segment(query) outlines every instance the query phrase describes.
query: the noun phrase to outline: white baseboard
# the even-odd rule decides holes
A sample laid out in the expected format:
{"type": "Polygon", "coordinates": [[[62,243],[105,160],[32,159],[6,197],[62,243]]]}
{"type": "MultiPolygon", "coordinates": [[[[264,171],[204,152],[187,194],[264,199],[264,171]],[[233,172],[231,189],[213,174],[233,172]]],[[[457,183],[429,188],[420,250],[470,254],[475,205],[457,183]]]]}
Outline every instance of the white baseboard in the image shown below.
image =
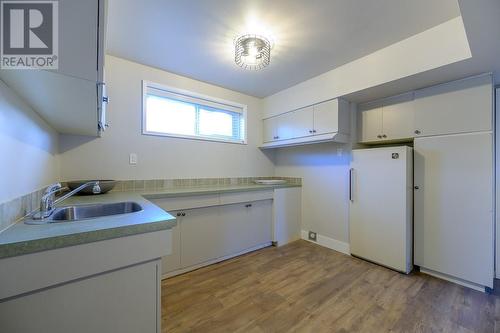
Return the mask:
{"type": "Polygon", "coordinates": [[[480,285],[470,282],[441,273],[421,267],[420,268],[420,272],[441,279],[463,286],[482,292],[485,292],[485,286],[480,285]]]}
{"type": "Polygon", "coordinates": [[[185,268],[173,271],[163,274],[162,274],[161,280],[171,277],[182,274],[216,263],[238,256],[251,252],[267,247],[272,245],[271,241],[251,248],[246,249],[237,253],[232,254],[214,259],[195,265],[185,268]]]}
{"type": "Polygon", "coordinates": [[[345,254],[350,255],[350,247],[348,243],[344,242],[328,237],[317,234],[317,240],[316,242],[308,240],[308,231],[304,230],[301,230],[301,238],[304,240],[323,246],[328,248],[345,254]]]}

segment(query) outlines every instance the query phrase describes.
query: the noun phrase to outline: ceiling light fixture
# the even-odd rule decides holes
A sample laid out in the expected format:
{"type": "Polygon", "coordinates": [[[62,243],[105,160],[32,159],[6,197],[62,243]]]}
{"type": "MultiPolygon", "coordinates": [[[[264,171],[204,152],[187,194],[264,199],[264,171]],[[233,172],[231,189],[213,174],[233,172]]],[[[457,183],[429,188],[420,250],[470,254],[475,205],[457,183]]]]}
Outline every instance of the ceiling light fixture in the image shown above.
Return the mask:
{"type": "Polygon", "coordinates": [[[272,46],[270,40],[263,36],[252,34],[246,34],[239,37],[235,41],[235,60],[236,64],[245,69],[256,70],[261,69],[269,65],[270,61],[270,54],[272,46]]]}

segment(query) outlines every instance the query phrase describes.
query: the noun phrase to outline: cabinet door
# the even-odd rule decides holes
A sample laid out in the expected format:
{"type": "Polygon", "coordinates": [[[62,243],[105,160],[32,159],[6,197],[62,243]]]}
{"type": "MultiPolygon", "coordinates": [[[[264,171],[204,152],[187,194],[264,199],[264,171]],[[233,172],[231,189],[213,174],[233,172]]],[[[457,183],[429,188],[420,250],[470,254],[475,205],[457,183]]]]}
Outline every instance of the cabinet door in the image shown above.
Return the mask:
{"type": "Polygon", "coordinates": [[[168,212],[172,215],[177,217],[177,225],[171,229],[172,241],[172,248],[171,246],[172,251],[170,255],[163,257],[161,261],[162,269],[162,273],[163,275],[170,272],[177,270],[181,268],[180,251],[180,226],[182,218],[176,216],[178,212],[168,212]]]}
{"type": "Polygon", "coordinates": [[[414,167],[414,228],[415,264],[428,269],[442,273],[484,286],[492,287],[493,277],[493,170],[492,135],[481,133],[419,138],[414,141],[415,162],[414,167]]]}
{"type": "Polygon", "coordinates": [[[329,101],[318,104],[314,106],[314,134],[316,135],[328,133],[338,132],[338,121],[339,117],[338,113],[339,111],[338,98],[333,100],[329,101]]]}
{"type": "Polygon", "coordinates": [[[313,106],[297,110],[291,113],[290,122],[292,130],[292,138],[297,138],[309,136],[313,135],[313,130],[314,126],[313,122],[314,116],[313,106]]]}
{"type": "Polygon", "coordinates": [[[104,8],[103,1],[95,0],[89,0],[85,1],[77,0],[65,0],[59,2],[59,63],[57,72],[63,74],[88,80],[95,82],[99,80],[98,74],[99,74],[98,66],[102,66],[103,49],[98,49],[98,44],[104,45],[103,41],[99,40],[104,38],[103,32],[104,28],[104,8]],[[99,57],[101,58],[98,64],[99,57]]]}
{"type": "Polygon", "coordinates": [[[246,216],[246,222],[242,227],[242,232],[240,233],[242,248],[243,249],[249,248],[271,242],[272,238],[272,200],[262,200],[260,201],[256,201],[249,203],[250,207],[246,208],[245,212],[246,216]]]}
{"type": "Polygon", "coordinates": [[[300,239],[301,233],[301,193],[302,189],[299,187],[294,188],[289,188],[275,189],[275,193],[273,202],[274,206],[273,215],[274,224],[273,233],[274,231],[273,240],[280,246],[295,240],[300,239]]]}
{"type": "Polygon", "coordinates": [[[113,332],[128,333],[156,333],[160,331],[158,324],[160,320],[160,311],[158,302],[160,282],[158,272],[159,261],[149,262],[70,282],[51,288],[44,289],[5,301],[0,302],[0,331],[12,333],[40,332],[63,333],[113,332]],[[28,313],[30,320],[25,320],[28,313]]]}
{"type": "Polygon", "coordinates": [[[278,132],[277,134],[278,140],[284,140],[307,136],[313,134],[308,131],[312,131],[313,125],[313,117],[312,108],[305,108],[280,115],[276,117],[278,121],[278,132]]]}
{"type": "Polygon", "coordinates": [[[271,142],[277,140],[276,136],[279,135],[276,133],[278,133],[277,129],[279,121],[278,117],[271,117],[273,118],[264,119],[263,122],[263,133],[264,139],[263,137],[264,142],[271,142]]]}
{"type": "Polygon", "coordinates": [[[225,224],[224,233],[226,236],[223,240],[225,255],[234,254],[253,247],[271,242],[272,238],[272,200],[262,200],[250,202],[227,205],[221,207],[221,216],[225,224]]]}
{"type": "Polygon", "coordinates": [[[365,142],[380,141],[382,133],[382,107],[378,107],[361,111],[358,115],[360,119],[360,135],[361,133],[360,141],[365,142]]]}
{"type": "Polygon", "coordinates": [[[180,225],[181,238],[181,267],[184,268],[199,264],[225,255],[224,246],[224,242],[225,238],[230,236],[224,228],[224,221],[220,218],[219,207],[208,207],[183,211],[186,215],[182,217],[180,225]]]}
{"type": "Polygon", "coordinates": [[[408,96],[407,100],[399,100],[384,106],[383,109],[383,132],[382,130],[383,139],[390,140],[394,140],[411,138],[415,136],[414,131],[415,131],[414,116],[414,106],[413,97],[408,96]]]}
{"type": "Polygon", "coordinates": [[[491,76],[488,75],[454,82],[420,90],[415,93],[415,130],[419,131],[421,136],[451,134],[481,131],[490,131],[492,127],[493,93],[491,76]]]}
{"type": "Polygon", "coordinates": [[[294,124],[293,112],[289,112],[275,117],[276,119],[276,140],[284,140],[293,138],[294,124]]]}

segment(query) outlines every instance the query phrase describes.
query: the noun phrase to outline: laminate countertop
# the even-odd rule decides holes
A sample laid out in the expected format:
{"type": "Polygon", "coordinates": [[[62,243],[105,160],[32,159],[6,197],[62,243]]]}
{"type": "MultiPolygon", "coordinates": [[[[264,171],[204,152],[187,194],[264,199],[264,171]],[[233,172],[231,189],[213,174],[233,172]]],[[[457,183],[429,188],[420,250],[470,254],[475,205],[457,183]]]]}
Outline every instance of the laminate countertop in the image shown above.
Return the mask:
{"type": "Polygon", "coordinates": [[[249,191],[268,190],[291,187],[300,187],[300,184],[261,185],[253,184],[243,185],[220,185],[197,187],[186,187],[168,188],[157,190],[149,190],[114,192],[99,195],[81,196],[74,196],[62,202],[60,206],[88,204],[97,204],[119,202],[135,202],[142,206],[142,210],[137,212],[66,222],[50,223],[39,225],[33,225],[25,224],[23,220],[14,224],[0,233],[0,259],[5,258],[65,247],[78,245],[115,238],[130,236],[136,234],[169,229],[176,225],[176,218],[148,200],[160,198],[249,191]]]}

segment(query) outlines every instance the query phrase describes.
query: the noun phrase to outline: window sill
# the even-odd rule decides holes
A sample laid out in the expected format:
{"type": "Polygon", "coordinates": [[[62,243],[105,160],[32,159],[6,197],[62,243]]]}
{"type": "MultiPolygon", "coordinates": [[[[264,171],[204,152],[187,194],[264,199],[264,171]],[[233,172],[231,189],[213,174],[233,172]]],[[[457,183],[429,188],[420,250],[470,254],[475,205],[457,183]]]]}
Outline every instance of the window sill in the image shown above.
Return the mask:
{"type": "Polygon", "coordinates": [[[143,135],[153,136],[166,137],[178,139],[184,139],[200,141],[215,142],[219,143],[236,144],[243,145],[247,145],[247,140],[239,141],[228,140],[213,138],[196,136],[184,135],[169,134],[157,132],[143,131],[142,134],[143,135]]]}

